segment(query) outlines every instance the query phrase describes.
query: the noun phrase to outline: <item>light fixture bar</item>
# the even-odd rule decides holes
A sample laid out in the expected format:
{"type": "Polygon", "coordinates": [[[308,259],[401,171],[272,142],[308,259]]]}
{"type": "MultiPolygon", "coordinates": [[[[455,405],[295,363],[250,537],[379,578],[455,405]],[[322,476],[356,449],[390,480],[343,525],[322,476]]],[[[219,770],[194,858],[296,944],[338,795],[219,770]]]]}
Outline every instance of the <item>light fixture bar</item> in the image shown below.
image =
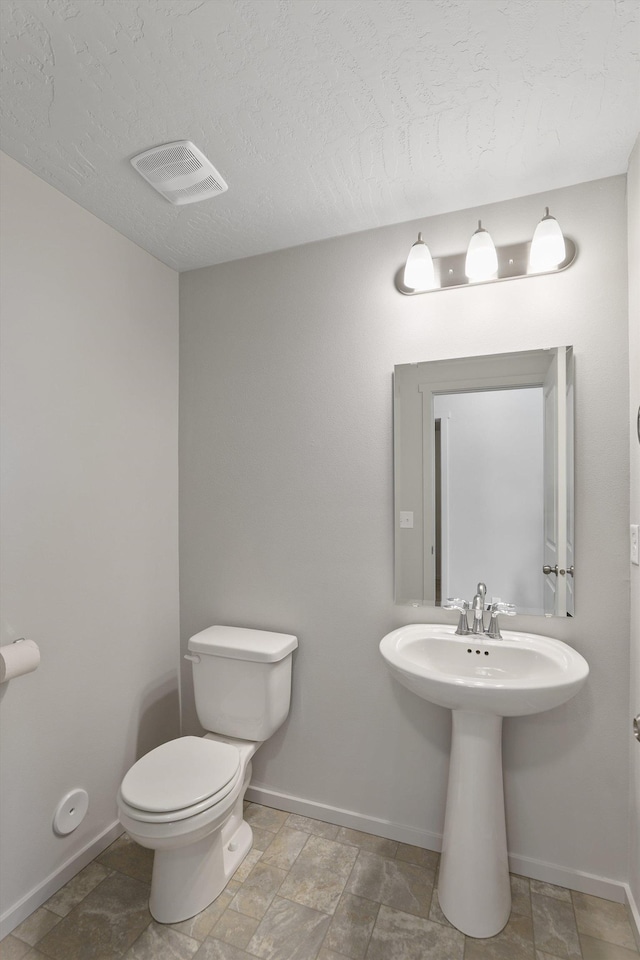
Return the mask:
{"type": "Polygon", "coordinates": [[[395,286],[400,293],[407,296],[421,295],[459,287],[476,286],[508,280],[527,278],[558,273],[571,266],[577,255],[577,246],[570,238],[565,237],[566,257],[556,268],[542,271],[530,271],[529,264],[531,241],[497,247],[498,268],[495,276],[487,280],[475,281],[468,280],[465,273],[466,253],[457,254],[443,257],[433,257],[435,280],[435,286],[428,290],[415,290],[407,287],[404,282],[404,264],[395,275],[395,286]]]}

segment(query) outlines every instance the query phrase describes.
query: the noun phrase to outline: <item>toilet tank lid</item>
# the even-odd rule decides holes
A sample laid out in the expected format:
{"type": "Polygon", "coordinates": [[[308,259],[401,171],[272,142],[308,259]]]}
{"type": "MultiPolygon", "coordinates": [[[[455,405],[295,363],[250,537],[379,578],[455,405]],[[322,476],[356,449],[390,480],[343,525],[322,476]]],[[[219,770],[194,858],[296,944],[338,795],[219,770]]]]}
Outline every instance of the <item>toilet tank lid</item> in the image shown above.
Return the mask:
{"type": "Polygon", "coordinates": [[[296,636],[248,628],[214,625],[194,635],[188,642],[188,649],[192,652],[215,656],[263,662],[275,662],[284,658],[299,646],[296,636]]]}

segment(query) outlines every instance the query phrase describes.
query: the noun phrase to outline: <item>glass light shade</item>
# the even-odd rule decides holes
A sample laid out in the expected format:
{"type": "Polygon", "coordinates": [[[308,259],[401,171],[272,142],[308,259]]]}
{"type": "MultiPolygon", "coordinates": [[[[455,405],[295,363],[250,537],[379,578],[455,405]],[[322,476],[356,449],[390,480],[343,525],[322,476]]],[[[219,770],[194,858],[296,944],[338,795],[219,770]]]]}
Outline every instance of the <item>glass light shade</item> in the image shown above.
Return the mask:
{"type": "Polygon", "coordinates": [[[411,247],[406,263],[404,273],[404,285],[408,288],[418,291],[425,291],[435,288],[435,277],[433,260],[428,247],[422,239],[422,234],[418,233],[418,239],[411,247]]]}
{"type": "Polygon", "coordinates": [[[490,279],[496,274],[498,267],[498,261],[495,246],[489,234],[478,221],[478,228],[471,238],[468,248],[465,263],[465,274],[470,281],[480,281],[490,279]]]}
{"type": "Polygon", "coordinates": [[[566,259],[566,249],[564,237],[557,220],[549,214],[549,208],[546,208],[546,213],[537,226],[531,243],[529,265],[531,271],[536,272],[552,270],[566,259]]]}

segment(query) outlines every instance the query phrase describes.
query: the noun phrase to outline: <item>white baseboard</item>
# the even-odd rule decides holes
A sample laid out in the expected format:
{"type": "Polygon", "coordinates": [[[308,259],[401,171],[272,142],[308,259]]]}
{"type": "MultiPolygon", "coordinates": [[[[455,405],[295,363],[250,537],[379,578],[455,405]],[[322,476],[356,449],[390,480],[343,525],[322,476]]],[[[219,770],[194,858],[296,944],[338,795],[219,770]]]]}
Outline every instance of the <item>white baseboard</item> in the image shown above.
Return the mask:
{"type": "Polygon", "coordinates": [[[96,857],[124,832],[121,824],[117,820],[107,828],[97,837],[88,844],[4,913],[0,918],[0,940],[6,936],[96,857]]]}
{"type": "Polygon", "coordinates": [[[511,872],[528,878],[568,888],[583,893],[620,903],[627,903],[627,895],[624,882],[598,876],[531,858],[509,854],[509,867],[511,872]]]}
{"type": "Polygon", "coordinates": [[[625,884],[626,901],[625,901],[629,909],[631,923],[636,941],[638,951],[640,951],[640,904],[637,903],[633,895],[631,888],[628,884],[625,884]]]}
{"type": "MultiPolygon", "coordinates": [[[[428,831],[364,815],[271,790],[253,782],[247,790],[245,799],[311,818],[440,852],[442,844],[442,836],[428,831]]],[[[631,914],[635,911],[634,922],[638,925],[638,912],[628,885],[623,882],[590,874],[553,864],[513,854],[509,856],[509,865],[511,872],[529,878],[565,887],[576,891],[629,905],[631,914]]]]}
{"type": "Polygon", "coordinates": [[[253,783],[248,788],[245,796],[248,800],[325,822],[440,852],[442,839],[441,835],[380,819],[366,816],[347,810],[273,791],[253,783]]]}

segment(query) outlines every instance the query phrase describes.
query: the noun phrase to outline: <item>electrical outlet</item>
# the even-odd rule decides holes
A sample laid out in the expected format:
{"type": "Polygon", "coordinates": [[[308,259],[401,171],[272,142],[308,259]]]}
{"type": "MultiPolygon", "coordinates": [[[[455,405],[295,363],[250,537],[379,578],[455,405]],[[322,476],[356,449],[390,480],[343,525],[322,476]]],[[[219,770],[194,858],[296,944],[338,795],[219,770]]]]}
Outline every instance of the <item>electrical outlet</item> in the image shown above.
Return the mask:
{"type": "Polygon", "coordinates": [[[640,564],[639,551],[639,524],[630,524],[630,559],[632,564],[638,565],[640,564]]]}

